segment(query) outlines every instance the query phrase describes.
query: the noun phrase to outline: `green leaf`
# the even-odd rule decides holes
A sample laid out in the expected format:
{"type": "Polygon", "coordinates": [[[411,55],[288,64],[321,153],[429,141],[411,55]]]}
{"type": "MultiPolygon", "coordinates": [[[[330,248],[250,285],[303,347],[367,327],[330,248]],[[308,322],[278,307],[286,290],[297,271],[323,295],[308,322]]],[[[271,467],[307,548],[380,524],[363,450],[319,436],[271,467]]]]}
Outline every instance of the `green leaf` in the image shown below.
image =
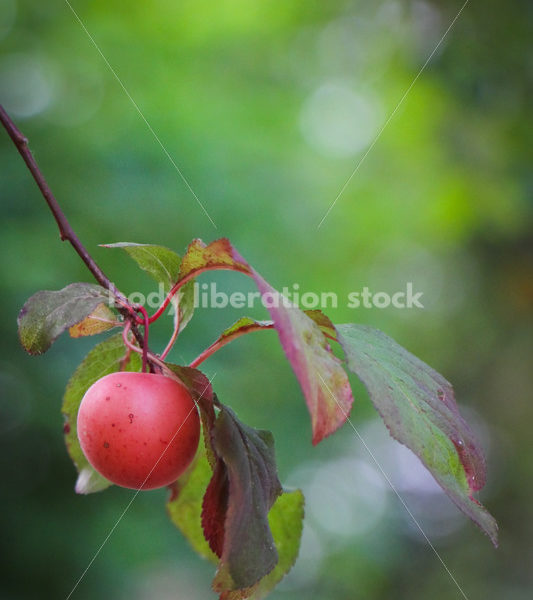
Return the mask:
{"type": "Polygon", "coordinates": [[[218,459],[213,476],[204,497],[202,519],[205,535],[213,551],[220,554],[220,562],[212,587],[219,593],[251,587],[273,570],[279,560],[268,520],[268,513],[282,490],[277,474],[271,432],[256,430],[241,423],[230,409],[222,405],[212,433],[213,443],[218,459]]]}
{"type": "Polygon", "coordinates": [[[408,447],[419,457],[454,503],[484,531],[488,534],[493,543],[497,545],[497,523],[484,507],[473,497],[473,493],[482,488],[485,482],[485,465],[483,453],[472,431],[459,413],[451,384],[442,376],[383,333],[368,326],[347,324],[336,326],[339,341],[345,352],[348,366],[363,382],[368,389],[371,400],[383,419],[393,437],[408,447]]]}
{"type": "MultiPolygon", "coordinates": [[[[62,410],[65,420],[64,431],[67,450],[77,469],[79,474],[75,489],[77,493],[86,494],[104,489],[112,484],[96,472],[87,461],[80,447],[77,434],[77,415],[82,398],[89,387],[103,376],[120,370],[121,365],[125,352],[121,334],[117,334],[96,346],[87,356],[77,368],[67,385],[63,401],[62,410]]],[[[137,354],[132,354],[124,370],[131,371],[139,371],[141,367],[141,360],[137,354]]]]}
{"type": "Polygon", "coordinates": [[[212,471],[205,452],[205,448],[201,446],[192,466],[172,487],[172,493],[167,505],[167,509],[170,519],[183,534],[197,553],[215,563],[219,560],[211,550],[204,536],[201,519],[202,507],[202,499],[212,476],[212,471]]]}
{"type": "Polygon", "coordinates": [[[58,291],[41,291],[36,293],[25,303],[18,316],[18,325],[20,341],[27,352],[31,354],[39,354],[44,353],[61,333],[70,327],[82,321],[99,305],[110,301],[110,295],[105,289],[98,285],[86,283],[73,283],[58,291]]]}
{"type": "MultiPolygon", "coordinates": [[[[125,250],[141,269],[145,270],[155,281],[162,284],[164,292],[168,294],[179,278],[181,263],[181,259],[179,255],[166,247],[149,244],[141,244],[129,242],[117,242],[119,243],[101,245],[107,248],[121,248],[125,250]]],[[[194,283],[190,281],[171,300],[176,316],[179,309],[180,319],[180,331],[184,329],[194,314],[194,283]]]]}
{"type": "Polygon", "coordinates": [[[220,600],[240,600],[246,598],[253,600],[261,600],[266,597],[291,569],[298,556],[303,527],[304,507],[304,497],[300,489],[291,491],[283,491],[282,495],[278,497],[268,516],[269,525],[272,533],[279,558],[277,565],[272,571],[251,588],[234,592],[225,592],[221,594],[220,600]]]}

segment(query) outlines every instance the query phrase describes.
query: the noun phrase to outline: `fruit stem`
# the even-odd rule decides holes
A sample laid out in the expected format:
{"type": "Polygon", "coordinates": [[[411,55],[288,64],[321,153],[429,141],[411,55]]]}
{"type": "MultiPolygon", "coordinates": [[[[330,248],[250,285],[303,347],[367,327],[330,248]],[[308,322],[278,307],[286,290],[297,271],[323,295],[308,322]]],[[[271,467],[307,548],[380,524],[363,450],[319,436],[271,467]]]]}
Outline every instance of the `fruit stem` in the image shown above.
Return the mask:
{"type": "Polygon", "coordinates": [[[149,318],[148,314],[146,310],[143,306],[137,306],[135,309],[143,315],[144,325],[144,336],[142,348],[142,372],[146,372],[148,363],[148,346],[149,324],[149,318]]]}

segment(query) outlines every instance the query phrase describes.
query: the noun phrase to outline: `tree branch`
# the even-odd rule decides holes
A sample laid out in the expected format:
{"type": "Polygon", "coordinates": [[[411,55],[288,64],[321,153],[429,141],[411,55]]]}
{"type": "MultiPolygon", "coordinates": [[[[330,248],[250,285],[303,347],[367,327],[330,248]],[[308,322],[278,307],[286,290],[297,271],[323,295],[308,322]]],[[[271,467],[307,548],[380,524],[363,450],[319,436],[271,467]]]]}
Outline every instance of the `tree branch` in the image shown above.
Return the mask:
{"type": "Polygon", "coordinates": [[[26,164],[50,209],[58,226],[61,240],[69,242],[88,268],[98,283],[113,295],[118,305],[118,309],[125,318],[132,320],[132,331],[142,348],[143,340],[137,327],[138,320],[137,313],[137,307],[132,306],[125,297],[108,278],[94,260],[78,238],[60,207],[38,166],[28,146],[28,140],[19,130],[0,104],[0,120],[26,164]]]}

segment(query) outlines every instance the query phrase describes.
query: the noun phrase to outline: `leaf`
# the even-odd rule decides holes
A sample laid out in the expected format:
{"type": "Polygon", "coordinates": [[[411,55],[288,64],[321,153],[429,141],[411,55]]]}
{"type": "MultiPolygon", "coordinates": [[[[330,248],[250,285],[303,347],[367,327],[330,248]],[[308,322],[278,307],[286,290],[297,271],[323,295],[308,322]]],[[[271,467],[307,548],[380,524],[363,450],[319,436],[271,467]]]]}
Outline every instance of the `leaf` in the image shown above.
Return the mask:
{"type": "Polygon", "coordinates": [[[129,242],[120,242],[116,243],[101,245],[107,248],[122,248],[132,257],[139,266],[153,277],[157,281],[172,285],[177,281],[179,273],[181,261],[179,255],[167,248],[162,246],[129,242]]]}
{"type": "MultiPolygon", "coordinates": [[[[319,311],[314,311],[311,318],[295,306],[290,304],[287,299],[269,285],[242,257],[226,238],[222,238],[207,245],[197,239],[190,244],[183,259],[180,272],[180,281],[209,269],[229,269],[242,272],[252,277],[262,295],[263,302],[269,311],[285,353],[294,370],[303,391],[311,417],[313,433],[312,444],[317,444],[325,437],[337,430],[347,419],[353,400],[348,378],[339,361],[332,353],[321,329],[331,332],[331,321],[319,311]],[[339,401],[340,406],[332,400],[329,389],[333,391],[339,401]]],[[[238,332],[229,330],[228,336],[238,332]]]]}
{"type": "MultiPolygon", "coordinates": [[[[300,490],[285,491],[279,496],[268,514],[269,525],[279,557],[278,563],[272,571],[253,586],[242,590],[223,592],[220,597],[224,600],[237,600],[243,598],[263,599],[289,571],[295,563],[299,550],[303,524],[303,515],[304,497],[300,490]]],[[[171,520],[187,539],[195,551],[215,564],[218,560],[205,539],[201,523],[202,497],[208,485],[212,473],[204,451],[200,450],[191,469],[173,485],[171,497],[167,503],[167,510],[171,520]]]]}
{"type": "Polygon", "coordinates": [[[167,509],[170,519],[183,534],[197,553],[215,563],[219,560],[211,550],[204,536],[201,520],[202,506],[202,498],[213,474],[203,448],[200,449],[192,467],[172,486],[172,494],[167,504],[167,509]]]}
{"type": "MultiPolygon", "coordinates": [[[[218,339],[213,342],[206,351],[199,356],[197,360],[202,363],[205,358],[205,354],[210,354],[211,350],[218,350],[225,345],[242,335],[256,331],[262,330],[273,329],[274,326],[272,321],[260,321],[252,319],[248,317],[243,317],[222,332],[218,339]]],[[[196,363],[196,359],[192,364],[196,363]]]]}
{"type": "Polygon", "coordinates": [[[316,444],[339,428],[347,419],[352,405],[353,399],[348,379],[339,359],[334,356],[319,326],[310,318],[269,285],[258,273],[254,272],[253,276],[273,321],[285,353],[301,385],[311,417],[313,433],[312,443],[316,444]],[[332,393],[337,400],[333,400],[332,393]]]}
{"type": "Polygon", "coordinates": [[[249,317],[242,317],[232,325],[225,330],[223,332],[219,337],[216,343],[224,340],[227,344],[226,340],[230,341],[236,337],[249,332],[264,329],[273,329],[273,321],[263,321],[255,320],[249,317]]]}
{"type": "Polygon", "coordinates": [[[215,413],[213,404],[214,400],[214,393],[209,379],[201,372],[194,368],[165,363],[167,371],[165,375],[176,378],[187,387],[199,409],[203,427],[205,445],[209,462],[213,467],[216,461],[211,441],[211,432],[214,426],[215,420],[215,413]]]}
{"type": "Polygon", "coordinates": [[[230,409],[222,405],[212,435],[214,447],[219,459],[203,503],[202,520],[206,536],[214,552],[222,549],[219,566],[212,586],[218,593],[250,587],[273,570],[278,560],[278,556],[268,521],[268,512],[282,491],[276,468],[272,436],[270,432],[253,429],[241,423],[230,409]],[[219,522],[225,512],[223,533],[216,526],[219,522]],[[227,476],[228,488],[223,484],[227,476]]]}
{"type": "Polygon", "coordinates": [[[115,313],[106,305],[102,303],[97,306],[87,318],[69,328],[69,333],[72,338],[76,338],[94,335],[108,330],[121,324],[117,319],[115,313]]]}
{"type": "Polygon", "coordinates": [[[337,336],[336,333],[335,327],[329,318],[321,310],[316,309],[312,310],[304,310],[305,314],[317,324],[320,328],[324,334],[335,340],[337,336]]]}
{"type": "Polygon", "coordinates": [[[251,268],[243,258],[236,252],[231,243],[227,238],[221,238],[207,245],[202,240],[198,239],[193,240],[187,249],[182,261],[179,279],[182,280],[193,275],[195,276],[207,270],[218,269],[226,269],[240,271],[246,274],[251,274],[251,268]]]}
{"type": "Polygon", "coordinates": [[[304,508],[304,497],[300,489],[291,491],[283,491],[282,495],[278,497],[268,516],[269,525],[271,530],[279,557],[276,567],[251,588],[234,592],[223,592],[219,600],[240,600],[246,598],[254,600],[260,600],[266,597],[272,590],[290,570],[298,557],[303,526],[304,508]]]}
{"type": "Polygon", "coordinates": [[[469,426],[459,414],[451,384],[442,376],[380,331],[367,326],[351,324],[336,325],[339,340],[345,352],[348,366],[363,382],[368,389],[371,400],[383,419],[393,437],[408,447],[419,457],[454,503],[484,531],[488,534],[493,543],[497,545],[497,525],[495,520],[473,496],[474,492],[482,488],[485,482],[485,465],[483,453],[469,426]]]}
{"type": "MultiPolygon", "coordinates": [[[[168,294],[179,278],[181,262],[180,255],[165,247],[151,244],[141,244],[129,242],[119,242],[111,244],[101,245],[107,248],[122,248],[133,258],[140,268],[146,271],[154,280],[163,285],[164,294],[168,294]]],[[[180,322],[179,331],[183,330],[193,316],[194,310],[194,285],[192,281],[183,286],[178,295],[174,296],[171,301],[177,315],[179,306],[180,322]]]]}
{"type": "Polygon", "coordinates": [[[44,353],[61,333],[70,327],[82,321],[99,305],[103,303],[109,303],[110,295],[105,289],[98,285],[86,283],[73,283],[58,291],[40,291],[30,297],[21,310],[18,316],[18,325],[20,341],[27,352],[31,354],[39,354],[44,353]]]}
{"type": "MultiPolygon", "coordinates": [[[[67,450],[79,473],[75,489],[77,493],[86,494],[104,489],[112,484],[93,470],[83,454],[77,436],[77,415],[81,401],[88,388],[100,378],[110,373],[118,371],[125,352],[121,334],[120,333],[99,344],[91,351],[78,367],[68,382],[63,401],[62,410],[65,420],[64,431],[67,450]]],[[[125,370],[130,371],[139,371],[141,367],[141,362],[138,354],[132,354],[125,370]]]]}

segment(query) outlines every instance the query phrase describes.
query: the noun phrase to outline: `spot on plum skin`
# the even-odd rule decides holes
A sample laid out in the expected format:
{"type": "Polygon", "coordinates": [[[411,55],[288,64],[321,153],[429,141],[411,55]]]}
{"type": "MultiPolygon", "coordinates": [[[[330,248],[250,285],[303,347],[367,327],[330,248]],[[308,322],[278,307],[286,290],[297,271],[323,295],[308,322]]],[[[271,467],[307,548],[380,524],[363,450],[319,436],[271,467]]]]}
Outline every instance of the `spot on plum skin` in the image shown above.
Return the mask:
{"type": "Polygon", "coordinates": [[[105,449],[106,448],[109,448],[109,444],[106,440],[103,445],[105,449]]]}
{"type": "Polygon", "coordinates": [[[128,416],[130,423],[130,424],[132,423],[134,418],[134,414],[132,413],[131,412],[128,416]]]}

